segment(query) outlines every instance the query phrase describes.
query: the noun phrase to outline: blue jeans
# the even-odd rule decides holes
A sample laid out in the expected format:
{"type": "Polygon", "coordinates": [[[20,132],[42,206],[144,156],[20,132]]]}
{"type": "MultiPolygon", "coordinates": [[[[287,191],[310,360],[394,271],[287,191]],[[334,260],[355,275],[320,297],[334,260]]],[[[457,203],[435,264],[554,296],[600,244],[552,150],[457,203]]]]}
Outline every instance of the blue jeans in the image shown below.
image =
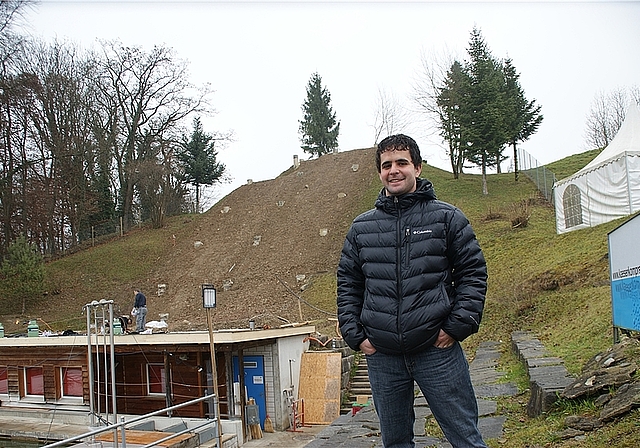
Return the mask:
{"type": "Polygon", "coordinates": [[[413,427],[415,419],[414,408],[414,381],[418,384],[433,414],[448,440],[454,448],[487,448],[477,427],[478,417],[478,407],[470,377],[468,364],[460,344],[456,342],[452,347],[446,349],[431,347],[423,352],[412,355],[389,355],[378,352],[367,356],[369,376],[375,409],[379,417],[382,441],[385,448],[411,448],[415,447],[413,427]]]}
{"type": "Polygon", "coordinates": [[[145,307],[141,307],[136,310],[138,310],[138,314],[136,316],[136,331],[140,333],[144,331],[146,322],[147,308],[145,307]]]}

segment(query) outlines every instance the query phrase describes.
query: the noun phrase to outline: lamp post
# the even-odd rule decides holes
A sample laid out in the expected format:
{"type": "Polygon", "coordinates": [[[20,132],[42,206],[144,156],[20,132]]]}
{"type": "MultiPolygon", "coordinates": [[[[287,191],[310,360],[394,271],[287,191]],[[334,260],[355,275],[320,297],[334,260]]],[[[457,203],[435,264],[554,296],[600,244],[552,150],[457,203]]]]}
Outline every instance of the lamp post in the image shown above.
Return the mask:
{"type": "Polygon", "coordinates": [[[217,367],[214,343],[212,319],[212,311],[216,305],[216,290],[214,286],[209,284],[202,284],[202,290],[203,306],[206,310],[209,335],[211,364],[212,368],[212,376],[215,399],[215,411],[217,422],[217,435],[218,439],[217,443],[219,448],[222,448],[222,428],[220,416],[219,397],[217,374],[217,367]]]}

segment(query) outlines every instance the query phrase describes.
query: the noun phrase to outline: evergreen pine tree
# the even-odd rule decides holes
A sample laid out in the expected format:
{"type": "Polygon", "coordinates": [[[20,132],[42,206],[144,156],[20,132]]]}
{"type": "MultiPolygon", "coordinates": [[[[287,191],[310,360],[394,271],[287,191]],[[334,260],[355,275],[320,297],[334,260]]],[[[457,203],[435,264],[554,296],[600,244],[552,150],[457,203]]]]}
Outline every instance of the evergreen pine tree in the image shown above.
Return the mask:
{"type": "Polygon", "coordinates": [[[502,153],[508,138],[504,121],[505,117],[504,88],[504,77],[500,63],[492,56],[479,30],[474,27],[472,31],[468,52],[470,59],[465,68],[470,80],[470,87],[463,116],[463,123],[468,132],[468,143],[467,159],[473,163],[481,167],[483,179],[483,194],[488,194],[486,183],[486,171],[488,166],[498,166],[503,159],[502,153]]]}
{"type": "Polygon", "coordinates": [[[25,313],[27,300],[35,298],[41,295],[44,290],[44,280],[45,274],[43,257],[34,245],[28,243],[25,236],[20,236],[10,244],[7,254],[2,263],[0,270],[3,278],[2,285],[3,295],[12,299],[22,299],[22,305],[21,314],[25,313]]]}
{"type": "Polygon", "coordinates": [[[438,95],[436,99],[440,121],[440,134],[448,144],[448,149],[450,161],[454,178],[458,178],[463,171],[466,146],[465,133],[461,116],[465,105],[465,97],[468,96],[469,88],[469,79],[460,62],[455,61],[447,72],[443,87],[438,89],[438,95]]]}
{"type": "Polygon", "coordinates": [[[306,88],[307,96],[302,106],[303,116],[303,120],[299,121],[299,134],[301,135],[302,149],[306,152],[311,154],[311,157],[318,156],[331,152],[338,147],[338,139],[340,123],[336,119],[336,113],[332,110],[330,93],[326,88],[322,86],[322,81],[320,76],[317,72],[312,75],[306,88]]]}
{"type": "Polygon", "coordinates": [[[181,150],[176,154],[185,174],[185,181],[195,186],[196,194],[196,213],[200,212],[200,187],[206,185],[212,185],[222,181],[226,168],[224,164],[217,161],[217,151],[215,147],[216,140],[213,135],[205,133],[199,118],[195,118],[193,124],[193,130],[190,137],[183,136],[181,144],[181,150]]]}
{"type": "Polygon", "coordinates": [[[514,166],[515,180],[518,181],[519,175],[519,163],[517,149],[517,143],[525,141],[536,132],[544,117],[540,114],[541,106],[535,104],[535,100],[530,101],[525,98],[524,91],[519,82],[519,75],[513,65],[512,60],[508,58],[503,62],[503,70],[505,78],[505,94],[506,106],[508,111],[505,115],[505,124],[507,128],[508,138],[509,143],[513,148],[514,166]]]}

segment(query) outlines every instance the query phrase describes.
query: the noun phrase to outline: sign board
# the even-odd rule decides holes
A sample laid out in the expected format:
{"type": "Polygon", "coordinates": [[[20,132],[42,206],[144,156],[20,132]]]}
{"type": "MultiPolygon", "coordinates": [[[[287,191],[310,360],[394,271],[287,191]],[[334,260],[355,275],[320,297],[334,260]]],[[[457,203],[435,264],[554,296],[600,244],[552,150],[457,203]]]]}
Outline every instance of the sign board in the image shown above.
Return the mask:
{"type": "Polygon", "coordinates": [[[614,327],[640,332],[640,215],[636,215],[612,231],[608,235],[610,273],[612,304],[612,314],[614,327]]]}

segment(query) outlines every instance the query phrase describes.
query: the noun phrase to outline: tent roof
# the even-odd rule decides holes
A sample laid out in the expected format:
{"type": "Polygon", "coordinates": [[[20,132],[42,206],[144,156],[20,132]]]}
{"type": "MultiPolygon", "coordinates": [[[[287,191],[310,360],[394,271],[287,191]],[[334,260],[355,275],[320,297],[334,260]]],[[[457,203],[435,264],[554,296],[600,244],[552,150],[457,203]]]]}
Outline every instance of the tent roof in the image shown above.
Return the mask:
{"type": "Polygon", "coordinates": [[[557,183],[564,183],[570,179],[578,177],[626,154],[630,153],[636,153],[640,154],[640,106],[633,100],[627,110],[626,117],[616,135],[606,148],[596,157],[584,167],[573,175],[559,181],[557,183]]]}

